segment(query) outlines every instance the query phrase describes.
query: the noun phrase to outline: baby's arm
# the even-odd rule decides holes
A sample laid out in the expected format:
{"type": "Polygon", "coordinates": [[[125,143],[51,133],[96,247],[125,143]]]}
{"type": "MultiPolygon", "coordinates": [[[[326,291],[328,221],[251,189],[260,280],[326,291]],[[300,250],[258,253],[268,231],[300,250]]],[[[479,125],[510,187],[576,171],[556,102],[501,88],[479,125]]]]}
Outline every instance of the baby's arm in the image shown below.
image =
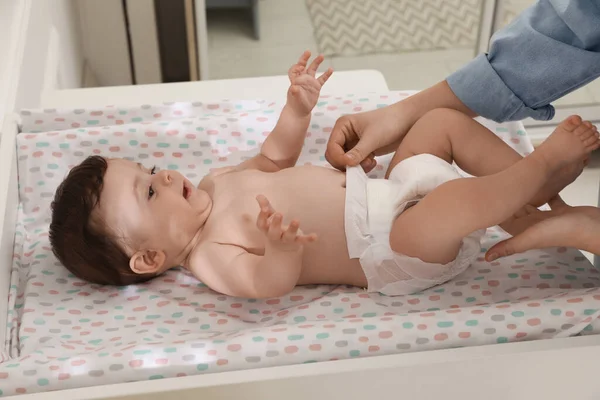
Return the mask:
{"type": "Polygon", "coordinates": [[[311,112],[318,100],[321,89],[333,72],[331,68],[318,78],[314,77],[318,68],[324,59],[321,55],[314,59],[307,69],[307,64],[311,53],[307,50],[301,57],[297,64],[293,65],[288,72],[291,84],[287,96],[287,102],[275,127],[262,146],[260,155],[241,164],[241,168],[253,168],[270,171],[293,167],[296,163],[302,149],[311,117],[311,112]],[[263,168],[266,164],[268,168],[263,168]]]}

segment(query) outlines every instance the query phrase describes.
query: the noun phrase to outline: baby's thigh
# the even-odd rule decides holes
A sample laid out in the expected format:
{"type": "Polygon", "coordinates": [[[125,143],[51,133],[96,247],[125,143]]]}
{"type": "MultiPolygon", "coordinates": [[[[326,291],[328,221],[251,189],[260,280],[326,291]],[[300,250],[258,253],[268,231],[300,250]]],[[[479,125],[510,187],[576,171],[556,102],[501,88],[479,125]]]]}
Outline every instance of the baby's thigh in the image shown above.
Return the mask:
{"type": "Polygon", "coordinates": [[[386,173],[386,179],[395,166],[405,159],[420,154],[431,154],[440,158],[452,164],[452,148],[448,130],[446,126],[454,117],[455,110],[436,109],[427,113],[416,122],[403,139],[394,155],[386,173]]]}

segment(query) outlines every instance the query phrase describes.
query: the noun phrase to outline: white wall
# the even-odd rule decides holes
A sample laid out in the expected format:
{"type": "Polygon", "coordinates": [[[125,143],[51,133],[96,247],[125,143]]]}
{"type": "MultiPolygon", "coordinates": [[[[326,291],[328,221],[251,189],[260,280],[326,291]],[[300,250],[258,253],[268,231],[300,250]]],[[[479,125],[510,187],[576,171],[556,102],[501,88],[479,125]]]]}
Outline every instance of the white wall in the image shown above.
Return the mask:
{"type": "Polygon", "coordinates": [[[76,0],[30,0],[31,6],[26,31],[23,57],[19,72],[19,83],[15,107],[18,109],[24,107],[38,107],[42,90],[48,90],[68,88],[77,88],[82,86],[83,60],[81,48],[79,22],[76,9],[76,0]]]}

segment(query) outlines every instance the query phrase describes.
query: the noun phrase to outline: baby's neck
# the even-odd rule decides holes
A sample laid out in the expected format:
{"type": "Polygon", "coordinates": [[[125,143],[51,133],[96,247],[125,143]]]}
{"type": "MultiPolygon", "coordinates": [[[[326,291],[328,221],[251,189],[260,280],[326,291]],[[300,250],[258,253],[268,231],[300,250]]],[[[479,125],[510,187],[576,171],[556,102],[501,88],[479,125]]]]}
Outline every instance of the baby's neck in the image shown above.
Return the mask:
{"type": "Polygon", "coordinates": [[[187,269],[189,268],[189,261],[190,257],[193,253],[198,244],[200,243],[203,230],[203,227],[196,232],[188,244],[184,248],[176,258],[176,265],[182,266],[187,269]]]}

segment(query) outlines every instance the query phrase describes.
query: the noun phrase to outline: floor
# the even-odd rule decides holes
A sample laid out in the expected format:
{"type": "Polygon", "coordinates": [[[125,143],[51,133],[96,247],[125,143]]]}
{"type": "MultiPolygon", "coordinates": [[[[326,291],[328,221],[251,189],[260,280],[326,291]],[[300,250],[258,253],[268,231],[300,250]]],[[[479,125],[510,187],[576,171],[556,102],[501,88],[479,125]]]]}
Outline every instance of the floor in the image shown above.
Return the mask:
{"type": "MultiPolygon", "coordinates": [[[[290,66],[306,48],[314,53],[318,52],[317,44],[313,36],[313,27],[304,0],[260,0],[259,4],[260,24],[260,41],[253,38],[250,14],[242,10],[208,10],[209,79],[217,79],[285,74],[290,66]]],[[[432,51],[389,54],[377,54],[355,57],[331,57],[325,61],[323,67],[332,67],[336,70],[367,69],[377,69],[383,73],[391,90],[423,89],[443,79],[473,58],[475,50],[467,49],[432,51]]],[[[593,103],[600,102],[600,79],[596,82],[571,94],[556,102],[556,105],[593,103]]]]}

